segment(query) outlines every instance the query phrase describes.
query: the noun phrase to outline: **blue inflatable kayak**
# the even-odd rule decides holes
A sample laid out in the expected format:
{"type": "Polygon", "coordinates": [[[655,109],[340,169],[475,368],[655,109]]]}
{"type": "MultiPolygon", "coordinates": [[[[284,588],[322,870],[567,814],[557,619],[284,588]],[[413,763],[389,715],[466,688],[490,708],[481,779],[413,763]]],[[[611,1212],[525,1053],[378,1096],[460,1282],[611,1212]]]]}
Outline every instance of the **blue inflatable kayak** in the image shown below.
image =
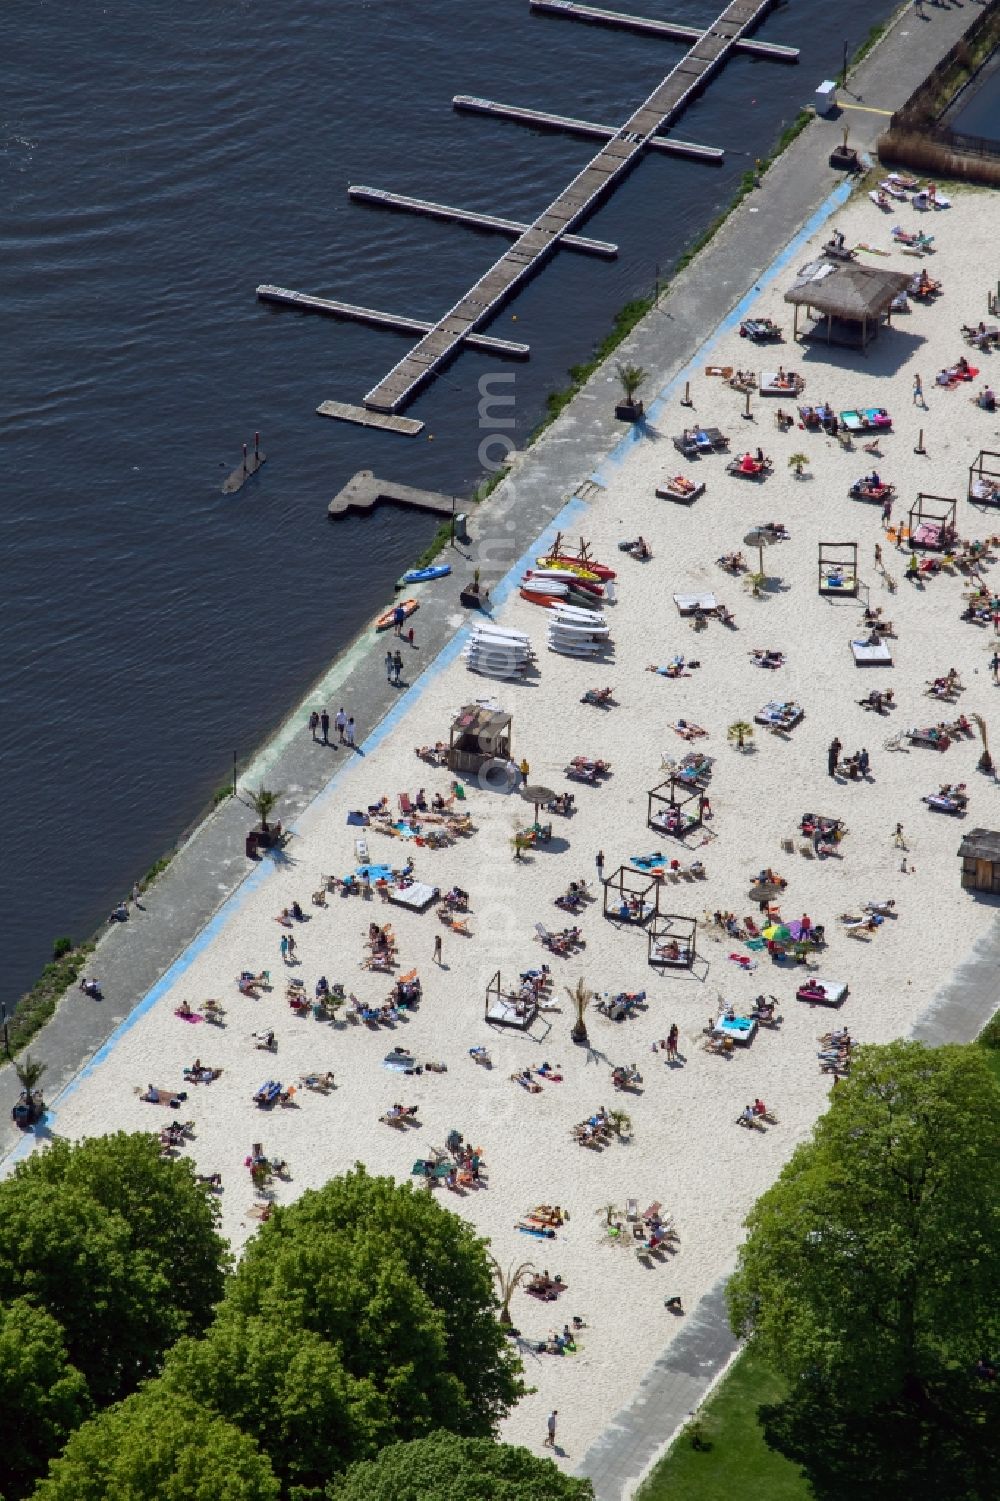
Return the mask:
{"type": "Polygon", "coordinates": [[[425,568],[410,570],[403,574],[397,582],[396,588],[401,588],[414,583],[426,581],[445,576],[451,573],[451,565],[445,564],[429,566],[425,568]]]}

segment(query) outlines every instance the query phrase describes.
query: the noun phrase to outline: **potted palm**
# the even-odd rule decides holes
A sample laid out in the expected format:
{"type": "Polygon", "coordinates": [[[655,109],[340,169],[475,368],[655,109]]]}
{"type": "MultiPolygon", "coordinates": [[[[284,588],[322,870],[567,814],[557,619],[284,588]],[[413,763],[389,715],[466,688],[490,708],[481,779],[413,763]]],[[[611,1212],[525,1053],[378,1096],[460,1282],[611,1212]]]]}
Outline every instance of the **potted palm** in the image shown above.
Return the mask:
{"type": "Polygon", "coordinates": [[[729,726],[727,732],[727,738],[735,743],[736,748],[741,751],[747,748],[748,742],[752,741],[754,734],[754,726],[747,721],[736,721],[729,726]]]}
{"type": "Polygon", "coordinates": [[[635,365],[619,363],[616,368],[624,399],[616,405],[615,414],[618,419],[630,422],[636,422],[644,415],[644,405],[642,401],[636,399],[636,393],[647,377],[645,370],[635,365]]]}
{"type": "Polygon", "coordinates": [[[807,455],[797,452],[789,457],[788,464],[794,471],[796,478],[802,478],[809,462],[807,455]]]}
{"type": "Polygon", "coordinates": [[[17,1125],[26,1129],[40,1119],[44,1113],[44,1102],[41,1092],[37,1087],[47,1068],[47,1064],[31,1058],[30,1054],[26,1054],[23,1059],[14,1061],[14,1072],[21,1086],[21,1095],[11,1111],[12,1118],[17,1125]]]}
{"type": "Polygon", "coordinates": [[[253,830],[247,840],[247,854],[256,853],[252,850],[250,845],[268,847],[280,841],[282,831],[280,822],[271,825],[268,821],[284,792],[267,789],[262,785],[256,789],[247,789],[246,794],[249,803],[259,820],[258,826],[253,830]]]}
{"type": "Polygon", "coordinates": [[[593,997],[593,992],[587,988],[582,976],[573,988],[565,987],[568,996],[574,1008],[576,1019],[571,1030],[571,1040],[578,1045],[586,1045],[589,1041],[585,1018],[586,1011],[593,997]]]}

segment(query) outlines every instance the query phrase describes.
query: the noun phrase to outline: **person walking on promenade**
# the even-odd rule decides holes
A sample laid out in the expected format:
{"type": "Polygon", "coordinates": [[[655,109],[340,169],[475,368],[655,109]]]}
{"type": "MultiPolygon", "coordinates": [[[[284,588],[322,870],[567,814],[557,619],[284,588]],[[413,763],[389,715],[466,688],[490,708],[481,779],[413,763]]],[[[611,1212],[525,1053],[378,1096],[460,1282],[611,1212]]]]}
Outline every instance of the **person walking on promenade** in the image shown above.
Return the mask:
{"type": "Polygon", "coordinates": [[[341,706],[338,711],[334,722],[339,738],[339,742],[343,745],[345,728],[347,720],[343,707],[341,706]]]}
{"type": "Polygon", "coordinates": [[[387,677],[387,681],[391,684],[394,680],[394,658],[391,649],[386,651],[385,660],[385,664],[387,677]]]}
{"type": "Polygon", "coordinates": [[[603,880],[603,874],[605,859],[603,849],[598,849],[595,859],[598,880],[603,880]]]}
{"type": "Polygon", "coordinates": [[[442,942],[442,936],[439,932],[435,937],[433,957],[433,961],[440,966],[442,962],[443,947],[442,942]]]}
{"type": "Polygon", "coordinates": [[[919,404],[926,409],[926,403],[923,392],[922,381],[920,375],[916,374],[913,381],[913,404],[919,404]]]}
{"type": "Polygon", "coordinates": [[[320,717],[318,712],[313,710],[310,714],[308,723],[313,742],[317,741],[317,732],[320,722],[320,717]]]}
{"type": "Polygon", "coordinates": [[[842,744],[836,736],[828,748],[828,775],[832,777],[836,775],[842,744]]]}
{"type": "Polygon", "coordinates": [[[402,605],[398,605],[394,608],[393,615],[394,634],[399,638],[402,633],[402,628],[406,618],[406,614],[402,605]]]}
{"type": "Polygon", "coordinates": [[[320,716],[320,723],[322,734],[322,744],[329,745],[329,740],[330,718],[328,711],[324,708],[320,716]]]}
{"type": "Polygon", "coordinates": [[[344,731],[344,743],[351,749],[355,749],[355,722],[353,716],[348,718],[344,731]]]}
{"type": "Polygon", "coordinates": [[[403,667],[403,660],[401,652],[397,649],[394,655],[393,660],[394,682],[397,687],[401,684],[401,678],[403,667]]]}
{"type": "Polygon", "coordinates": [[[553,1409],[548,1417],[546,1425],[547,1431],[546,1436],[543,1447],[555,1447],[556,1437],[556,1427],[558,1414],[558,1410],[553,1409]]]}

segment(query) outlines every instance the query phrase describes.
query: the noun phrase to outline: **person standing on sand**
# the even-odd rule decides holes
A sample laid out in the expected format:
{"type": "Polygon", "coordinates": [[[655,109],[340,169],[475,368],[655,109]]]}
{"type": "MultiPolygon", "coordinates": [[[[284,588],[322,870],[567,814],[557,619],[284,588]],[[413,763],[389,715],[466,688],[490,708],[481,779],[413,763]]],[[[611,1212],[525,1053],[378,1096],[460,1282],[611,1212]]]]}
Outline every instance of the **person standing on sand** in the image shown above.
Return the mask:
{"type": "Polygon", "coordinates": [[[320,720],[318,712],[314,710],[310,714],[308,724],[311,734],[313,742],[317,742],[317,730],[319,726],[320,720]]]}
{"type": "Polygon", "coordinates": [[[322,744],[329,745],[329,740],[330,718],[328,711],[324,708],[320,716],[320,724],[322,732],[322,744]]]}
{"type": "Polygon", "coordinates": [[[673,1062],[677,1061],[679,1032],[677,1024],[673,1023],[670,1027],[666,1041],[667,1062],[673,1062]]]}
{"type": "Polygon", "coordinates": [[[990,661],[990,665],[995,685],[1000,681],[1000,654],[995,650],[990,661]]]}
{"type": "Polygon", "coordinates": [[[556,1424],[559,1410],[553,1409],[548,1417],[546,1426],[547,1432],[543,1447],[555,1447],[556,1435],[556,1424]]]}
{"type": "Polygon", "coordinates": [[[598,849],[595,859],[598,880],[603,880],[604,860],[604,854],[602,849],[598,849]]]}
{"type": "Polygon", "coordinates": [[[894,834],[894,847],[906,850],[907,847],[905,841],[903,826],[901,822],[897,822],[894,834]]]}
{"type": "Polygon", "coordinates": [[[522,786],[527,784],[530,772],[530,766],[526,758],[523,758],[519,766],[519,769],[522,781],[522,786]]]}
{"type": "Polygon", "coordinates": [[[882,522],[883,528],[887,528],[891,520],[893,505],[893,499],[891,495],[887,495],[882,503],[882,522]]]}
{"type": "Polygon", "coordinates": [[[289,938],[287,934],[283,934],[280,941],[280,952],[283,962],[288,963],[289,957],[289,938]]]}
{"type": "Polygon", "coordinates": [[[920,375],[915,374],[913,384],[913,404],[919,404],[926,409],[926,402],[924,397],[922,383],[920,375]]]}
{"type": "Polygon", "coordinates": [[[866,748],[862,748],[858,760],[858,764],[861,775],[864,779],[868,777],[870,768],[870,757],[866,748]]]}
{"type": "Polygon", "coordinates": [[[338,711],[334,721],[339,738],[339,742],[343,745],[345,728],[347,720],[343,707],[341,706],[338,711]]]}
{"type": "Polygon", "coordinates": [[[439,965],[442,965],[442,955],[443,951],[442,936],[439,932],[435,937],[433,957],[433,961],[439,965]]]}
{"type": "Polygon", "coordinates": [[[836,775],[842,744],[836,736],[828,748],[828,775],[832,777],[836,775]]]}
{"type": "Polygon", "coordinates": [[[344,729],[343,738],[345,744],[351,749],[355,749],[355,722],[353,716],[348,718],[344,729]]]}

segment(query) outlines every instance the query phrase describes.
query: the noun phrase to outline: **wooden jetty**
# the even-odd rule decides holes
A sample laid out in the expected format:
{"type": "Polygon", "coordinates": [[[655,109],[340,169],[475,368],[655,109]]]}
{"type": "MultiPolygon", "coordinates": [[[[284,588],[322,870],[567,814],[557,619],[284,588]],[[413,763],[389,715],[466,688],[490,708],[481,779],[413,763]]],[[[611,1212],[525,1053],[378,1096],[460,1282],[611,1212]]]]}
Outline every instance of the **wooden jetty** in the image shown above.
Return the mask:
{"type": "Polygon", "coordinates": [[[659,84],[548,207],[480,279],[362,399],[366,408],[397,413],[451,360],[471,334],[493,316],[553,254],[561,238],[592,213],[634,167],[653,138],[669,126],[718,71],[760,19],[771,9],[776,0],[731,0],[659,84]]]}
{"type": "MultiPolygon", "coordinates": [[[[529,0],[532,12],[673,40],[697,43],[703,33],[698,27],[608,10],[570,0],[529,0]]],[[[741,38],[734,43],[733,50],[761,58],[787,62],[799,62],[799,49],[758,41],[752,38],[741,38]]]]}
{"type": "Polygon", "coordinates": [[[421,421],[395,414],[373,410],[360,405],[332,400],[325,400],[317,406],[316,411],[319,415],[362,426],[389,431],[406,436],[415,436],[423,430],[425,424],[421,421]]]}
{"type": "MultiPolygon", "coordinates": [[[[319,313],[350,321],[356,321],[394,332],[419,335],[427,333],[436,326],[429,321],[410,317],[262,283],[256,290],[257,299],[265,302],[296,308],[301,311],[319,313]]],[[[471,348],[508,358],[527,359],[530,353],[529,345],[471,332],[466,341],[471,348]]]]}
{"type": "Polygon", "coordinates": [[[249,450],[249,444],[243,444],[243,456],[242,463],[228,475],[221,488],[223,494],[233,494],[238,492],[243,486],[260,468],[266,461],[266,455],[260,446],[259,434],[255,434],[253,450],[249,450]]]}
{"type": "Polygon", "coordinates": [[[328,514],[332,520],[352,512],[368,512],[381,502],[453,516],[462,503],[457,498],[437,492],[424,490],[376,477],[370,470],[361,470],[356,473],[329,503],[328,514]]]}
{"type": "MultiPolygon", "coordinates": [[[[456,95],[453,99],[453,106],[457,111],[493,117],[539,129],[549,129],[586,138],[609,140],[618,134],[618,128],[550,112],[506,104],[476,96],[456,95]]],[[[647,143],[647,149],[671,155],[699,160],[712,164],[721,164],[726,156],[724,150],[680,139],[676,137],[654,136],[647,143]]],[[[572,237],[566,236],[563,243],[572,237]]]]}
{"type": "MultiPolygon", "coordinates": [[[[476,229],[519,236],[529,228],[525,223],[494,215],[459,208],[420,198],[390,192],[362,185],[349,185],[348,194],[352,200],[373,206],[412,212],[423,216],[460,224],[476,229]]],[[[618,245],[611,242],[568,234],[562,237],[561,244],[564,248],[611,259],[618,256],[618,245]]]]}

